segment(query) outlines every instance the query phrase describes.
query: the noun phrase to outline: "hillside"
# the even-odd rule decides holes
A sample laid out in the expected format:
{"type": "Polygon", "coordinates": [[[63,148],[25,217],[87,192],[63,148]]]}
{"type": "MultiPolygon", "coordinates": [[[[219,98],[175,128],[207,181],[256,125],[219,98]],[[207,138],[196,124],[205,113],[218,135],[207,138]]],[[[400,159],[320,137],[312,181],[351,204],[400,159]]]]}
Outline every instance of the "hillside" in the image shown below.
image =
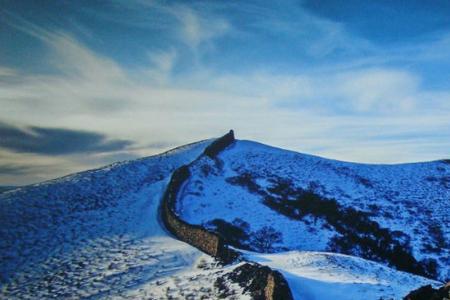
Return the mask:
{"type": "Polygon", "coordinates": [[[411,291],[428,284],[438,287],[439,281],[448,278],[449,236],[447,207],[449,198],[450,165],[445,162],[436,162],[396,165],[366,165],[341,162],[283,150],[248,141],[238,141],[233,139],[230,146],[220,150],[212,139],[187,145],[162,154],[79,173],[39,184],[27,186],[0,193],[0,298],[11,299],[40,298],[147,299],[250,299],[267,292],[261,284],[266,275],[254,262],[280,271],[289,284],[294,299],[321,299],[324,295],[336,299],[399,299],[411,291]],[[175,196],[177,217],[217,233],[241,255],[240,259],[224,265],[170,234],[162,219],[160,206],[176,173],[183,166],[189,169],[189,175],[175,196]]]}
{"type": "MultiPolygon", "coordinates": [[[[40,184],[25,187],[0,194],[0,262],[0,299],[94,298],[137,298],[166,299],[170,297],[204,296],[213,298],[220,292],[214,285],[217,279],[232,270],[220,266],[211,258],[192,247],[173,238],[160,224],[158,214],[159,203],[170,175],[180,165],[197,157],[211,141],[206,141],[178,148],[163,154],[133,161],[116,164],[100,169],[83,172],[40,184]]],[[[230,293],[243,294],[242,289],[236,285],[229,284],[230,293]]]]}
{"type": "Polygon", "coordinates": [[[293,251],[271,254],[247,253],[249,259],[282,271],[287,279],[296,299],[321,299],[325,298],[336,299],[401,299],[416,286],[423,286],[427,284],[439,285],[419,276],[412,276],[408,273],[397,271],[374,262],[351,256],[333,253],[301,251],[293,251]]]}
{"type": "Polygon", "coordinates": [[[196,161],[191,169],[193,173],[178,202],[178,212],[186,221],[196,224],[202,224],[225,235],[229,232],[233,232],[231,239],[236,247],[255,251],[272,253],[290,250],[338,252],[369,259],[400,270],[443,281],[450,278],[450,225],[448,212],[450,197],[450,164],[444,161],[391,165],[360,164],[331,160],[274,148],[249,141],[237,141],[214,160],[204,157],[196,161]],[[269,233],[273,233],[271,242],[260,241],[269,233]]]}

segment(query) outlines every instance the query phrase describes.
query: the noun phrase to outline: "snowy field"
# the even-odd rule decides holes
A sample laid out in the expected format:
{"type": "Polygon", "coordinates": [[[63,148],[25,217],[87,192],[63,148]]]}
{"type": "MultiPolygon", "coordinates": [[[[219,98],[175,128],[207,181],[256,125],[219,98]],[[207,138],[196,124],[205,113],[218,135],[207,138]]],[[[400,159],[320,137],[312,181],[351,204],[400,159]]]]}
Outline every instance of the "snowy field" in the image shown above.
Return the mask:
{"type": "Polygon", "coordinates": [[[286,278],[296,300],[334,299],[338,300],[357,299],[376,300],[401,299],[412,290],[427,284],[433,284],[439,287],[439,282],[434,282],[419,276],[414,276],[408,273],[397,271],[379,264],[359,258],[335,253],[300,251],[293,251],[273,254],[247,253],[249,259],[280,271],[286,278]]]}
{"type": "MultiPolygon", "coordinates": [[[[323,218],[307,215],[297,219],[281,214],[264,203],[264,195],[271,194],[270,190],[279,180],[286,180],[295,188],[313,191],[321,196],[336,200],[338,204],[344,208],[351,208],[367,216],[367,220],[389,230],[394,237],[408,244],[414,257],[419,261],[433,261],[437,269],[437,278],[443,280],[450,278],[450,214],[450,163],[442,161],[391,165],[358,164],[326,159],[275,148],[249,141],[237,141],[220,154],[217,162],[205,157],[196,161],[192,169],[194,174],[184,189],[177,208],[181,216],[190,223],[207,224],[213,220],[220,219],[230,223],[237,220],[248,224],[247,230],[250,237],[265,226],[270,226],[282,235],[282,240],[275,242],[272,252],[291,250],[316,251],[330,251],[330,241],[341,234],[323,218]],[[238,183],[246,176],[251,178],[250,182],[238,183]],[[264,194],[250,190],[262,190],[264,194]]],[[[358,249],[351,249],[353,255],[358,256],[358,249]]]]}
{"type": "MultiPolygon", "coordinates": [[[[181,165],[195,159],[210,142],[201,142],[160,155],[73,175],[56,180],[0,194],[1,205],[0,218],[1,287],[0,299],[84,298],[89,299],[112,298],[117,299],[167,299],[171,297],[187,299],[198,299],[203,296],[207,299],[214,299],[217,291],[214,285],[216,279],[228,271],[216,265],[211,258],[192,247],[171,237],[161,226],[158,219],[158,209],[161,197],[172,171],[181,165]]],[[[230,289],[242,294],[239,287],[231,285],[230,289]]]]}

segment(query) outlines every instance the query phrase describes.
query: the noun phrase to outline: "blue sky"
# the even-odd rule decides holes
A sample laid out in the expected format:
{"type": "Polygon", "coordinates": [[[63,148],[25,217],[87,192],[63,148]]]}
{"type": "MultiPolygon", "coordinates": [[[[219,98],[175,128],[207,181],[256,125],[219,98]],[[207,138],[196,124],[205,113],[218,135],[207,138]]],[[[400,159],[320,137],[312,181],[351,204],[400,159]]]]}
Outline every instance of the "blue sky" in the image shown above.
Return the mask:
{"type": "Polygon", "coordinates": [[[154,154],[185,143],[220,135],[233,128],[240,139],[250,139],[294,150],[350,161],[384,163],[430,160],[449,157],[450,135],[450,18],[450,4],[445,1],[332,1],[125,1],[2,1],[0,12],[0,185],[32,183],[119,160],[154,154]]]}

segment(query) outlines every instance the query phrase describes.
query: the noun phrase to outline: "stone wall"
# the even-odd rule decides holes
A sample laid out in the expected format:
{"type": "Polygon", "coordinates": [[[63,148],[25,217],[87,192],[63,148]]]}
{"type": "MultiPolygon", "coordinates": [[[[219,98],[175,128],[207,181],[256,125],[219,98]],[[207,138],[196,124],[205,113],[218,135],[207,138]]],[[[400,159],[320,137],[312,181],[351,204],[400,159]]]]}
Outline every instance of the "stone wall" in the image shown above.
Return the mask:
{"type": "Polygon", "coordinates": [[[274,299],[272,300],[281,299],[293,299],[289,286],[286,280],[282,274],[277,271],[271,270],[267,277],[267,283],[265,289],[265,299],[274,299]]]}
{"type": "MultiPolygon", "coordinates": [[[[235,251],[230,249],[223,238],[217,234],[209,231],[200,226],[187,223],[178,216],[175,209],[179,191],[185,182],[189,179],[190,175],[189,165],[185,165],[174,171],[164,194],[161,205],[162,219],[167,229],[179,239],[192,245],[202,251],[220,260],[225,263],[231,262],[237,259],[240,255],[235,251]]],[[[234,142],[234,135],[232,130],[229,133],[218,139],[205,149],[203,154],[213,158],[221,151],[234,142]]]]}
{"type": "Polygon", "coordinates": [[[220,138],[217,139],[213,142],[204,150],[204,154],[210,157],[211,158],[215,158],[218,154],[235,141],[234,132],[235,131],[231,130],[229,132],[220,138]]]}
{"type": "MultiPolygon", "coordinates": [[[[168,231],[181,240],[216,258],[226,264],[236,261],[240,258],[239,253],[229,248],[224,238],[215,233],[211,232],[200,226],[187,223],[178,216],[175,208],[178,194],[190,176],[189,165],[185,165],[174,171],[164,194],[161,205],[161,214],[162,220],[168,231]]],[[[292,296],[287,283],[283,276],[278,272],[257,264],[252,264],[252,269],[256,271],[255,276],[250,279],[252,283],[259,283],[255,293],[262,297],[252,297],[255,299],[282,299],[291,300],[292,296]]],[[[208,156],[214,159],[223,150],[234,142],[234,134],[232,130],[230,132],[213,142],[206,148],[203,154],[208,156]]]]}

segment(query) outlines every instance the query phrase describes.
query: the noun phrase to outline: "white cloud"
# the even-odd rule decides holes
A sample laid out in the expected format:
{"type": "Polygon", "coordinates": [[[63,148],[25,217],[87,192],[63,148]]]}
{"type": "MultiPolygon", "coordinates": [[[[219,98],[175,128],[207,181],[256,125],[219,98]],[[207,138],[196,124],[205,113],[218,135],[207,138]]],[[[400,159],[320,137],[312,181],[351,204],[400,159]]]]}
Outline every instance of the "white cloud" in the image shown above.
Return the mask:
{"type": "MultiPolygon", "coordinates": [[[[0,101],[5,104],[0,114],[2,119],[17,123],[25,123],[42,126],[54,126],[101,131],[118,138],[129,138],[140,141],[142,145],[154,141],[182,143],[220,134],[233,126],[243,137],[256,138],[289,147],[289,140],[298,136],[317,143],[317,139],[309,139],[318,136],[342,136],[340,144],[352,140],[352,136],[343,136],[344,132],[353,132],[364,123],[367,130],[381,130],[388,133],[384,125],[395,119],[402,120],[391,127],[401,130],[416,129],[419,135],[421,129],[414,125],[420,115],[429,128],[441,128],[448,125],[448,120],[437,118],[448,113],[448,93],[422,92],[418,77],[405,71],[390,69],[364,69],[327,74],[272,74],[268,72],[222,75],[209,71],[197,76],[186,75],[176,81],[169,81],[163,87],[144,77],[135,80],[136,74],[130,76],[115,63],[90,51],[73,39],[63,35],[57,35],[51,44],[57,55],[53,57],[55,64],[64,75],[22,76],[19,82],[0,85],[0,101]],[[422,102],[436,97],[433,109],[424,111],[422,102]],[[336,107],[346,107],[346,114],[342,117],[336,107]],[[363,120],[358,115],[369,111],[373,117],[362,116],[363,120]]],[[[170,71],[174,55],[170,53],[161,55],[149,70],[158,71],[170,71]]],[[[305,147],[320,147],[312,144],[305,147]]]]}
{"type": "Polygon", "coordinates": [[[165,51],[154,51],[148,53],[148,57],[151,64],[151,67],[144,68],[139,75],[141,77],[144,73],[145,78],[150,80],[160,85],[167,84],[170,80],[171,75],[173,69],[176,64],[178,55],[176,50],[173,48],[165,51]]]}
{"type": "Polygon", "coordinates": [[[448,93],[430,91],[426,93],[422,91],[421,80],[416,74],[402,70],[390,68],[358,68],[351,71],[346,70],[329,72],[307,72],[296,74],[276,74],[265,71],[235,75],[212,76],[208,82],[216,89],[232,94],[238,94],[269,99],[272,105],[294,108],[313,108],[319,111],[334,114],[346,113],[355,114],[361,113],[382,114],[398,114],[413,113],[419,109],[423,109],[422,105],[426,99],[435,98],[433,108],[444,108],[448,93]]]}
{"type": "Polygon", "coordinates": [[[266,33],[270,33],[276,38],[281,37],[285,39],[286,47],[290,47],[294,45],[299,45],[298,49],[306,52],[310,57],[317,58],[322,58],[328,55],[339,51],[347,53],[348,55],[373,53],[377,50],[375,45],[363,38],[349,34],[343,24],[337,22],[322,18],[309,12],[297,1],[285,1],[282,6],[276,2],[271,2],[257,5],[249,3],[239,4],[239,11],[246,11],[246,17],[250,20],[252,28],[260,29],[266,33]]]}
{"type": "Polygon", "coordinates": [[[362,112],[389,112],[400,113],[414,111],[416,99],[420,82],[416,75],[404,71],[389,69],[367,69],[350,72],[346,72],[335,77],[335,85],[329,93],[340,97],[345,101],[349,101],[354,110],[362,112]]]}
{"type": "Polygon", "coordinates": [[[164,1],[126,1],[116,0],[122,10],[126,10],[131,12],[132,17],[126,19],[118,18],[115,12],[111,15],[106,14],[105,17],[114,22],[122,22],[130,26],[151,29],[165,30],[164,33],[168,39],[175,40],[182,43],[196,54],[213,46],[212,41],[229,33],[232,29],[231,25],[226,19],[206,8],[209,7],[207,3],[201,5],[189,4],[172,3],[164,1]]]}
{"type": "MultiPolygon", "coordinates": [[[[198,64],[189,72],[173,77],[172,73],[180,57],[179,49],[173,48],[149,53],[149,64],[131,73],[111,59],[94,52],[69,35],[22,25],[23,30],[40,39],[49,47],[49,55],[43,58],[55,72],[51,74],[31,75],[0,67],[0,91],[0,119],[8,122],[48,127],[59,127],[97,131],[107,134],[113,138],[130,139],[139,142],[133,150],[134,155],[146,155],[163,150],[146,146],[156,142],[174,146],[222,134],[233,127],[239,138],[252,139],[283,147],[352,161],[387,162],[434,159],[446,156],[450,139],[432,135],[437,132],[449,134],[450,91],[424,90],[420,76],[409,71],[396,68],[350,67],[346,66],[325,71],[272,72],[268,70],[252,70],[247,73],[228,73],[198,64]],[[393,143],[389,137],[396,137],[399,142],[393,143]]],[[[173,13],[181,24],[175,29],[182,41],[196,51],[229,32],[231,26],[224,20],[202,15],[193,9],[177,6],[173,13]]],[[[77,170],[105,162],[94,157],[85,158],[90,164],[81,164],[79,157],[39,158],[8,153],[0,160],[26,165],[64,166],[63,171],[77,170]]],[[[312,51],[318,55],[334,50],[336,43],[343,46],[350,38],[339,28],[312,44],[312,51]]],[[[27,181],[41,180],[42,173],[28,176],[27,181]]],[[[329,24],[319,23],[319,27],[325,30],[329,24]]],[[[59,169],[48,176],[62,175],[59,169]]]]}
{"type": "Polygon", "coordinates": [[[80,44],[71,37],[65,34],[60,33],[50,34],[47,44],[51,47],[50,55],[51,55],[50,61],[63,75],[83,79],[87,81],[94,80],[98,82],[124,81],[125,77],[124,73],[120,67],[113,61],[97,54],[80,44]]]}
{"type": "Polygon", "coordinates": [[[201,45],[221,36],[227,33],[230,29],[230,25],[226,20],[216,16],[207,16],[203,15],[189,7],[178,5],[170,8],[170,10],[180,23],[179,30],[180,37],[192,50],[197,51],[201,45]]]}

